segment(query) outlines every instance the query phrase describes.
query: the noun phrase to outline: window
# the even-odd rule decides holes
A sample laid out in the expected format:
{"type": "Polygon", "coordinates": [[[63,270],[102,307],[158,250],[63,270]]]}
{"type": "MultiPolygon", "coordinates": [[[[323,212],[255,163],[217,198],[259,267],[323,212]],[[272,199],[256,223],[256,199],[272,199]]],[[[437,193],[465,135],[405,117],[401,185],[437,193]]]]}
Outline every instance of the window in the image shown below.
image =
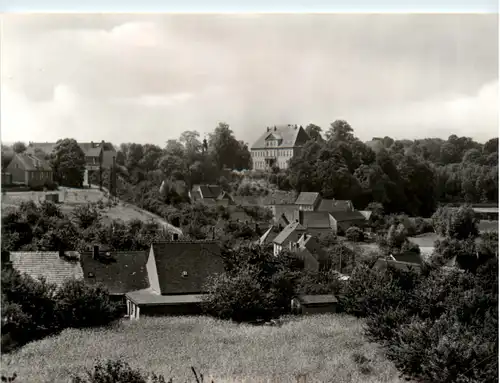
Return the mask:
{"type": "Polygon", "coordinates": [[[182,277],[185,278],[189,275],[188,274],[187,271],[183,271],[182,273],[182,277]]]}

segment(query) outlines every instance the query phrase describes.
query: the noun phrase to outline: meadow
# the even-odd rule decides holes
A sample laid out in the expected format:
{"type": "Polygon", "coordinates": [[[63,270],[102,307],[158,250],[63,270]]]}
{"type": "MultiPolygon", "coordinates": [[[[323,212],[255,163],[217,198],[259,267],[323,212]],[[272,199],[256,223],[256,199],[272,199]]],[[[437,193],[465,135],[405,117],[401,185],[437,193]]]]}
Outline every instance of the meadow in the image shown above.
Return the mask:
{"type": "Polygon", "coordinates": [[[194,382],[191,366],[208,378],[212,378],[216,382],[294,382],[301,376],[301,381],[314,382],[359,382],[374,383],[403,382],[393,364],[386,359],[378,345],[367,341],[363,334],[363,321],[346,315],[333,314],[315,316],[286,318],[281,327],[243,325],[204,317],[178,317],[142,318],[138,321],[124,320],[110,328],[83,330],[68,329],[58,335],[28,344],[14,353],[1,355],[2,374],[17,373],[19,382],[31,383],[68,382],[71,375],[92,367],[97,359],[120,359],[143,371],[161,374],[178,382],[194,382]]]}

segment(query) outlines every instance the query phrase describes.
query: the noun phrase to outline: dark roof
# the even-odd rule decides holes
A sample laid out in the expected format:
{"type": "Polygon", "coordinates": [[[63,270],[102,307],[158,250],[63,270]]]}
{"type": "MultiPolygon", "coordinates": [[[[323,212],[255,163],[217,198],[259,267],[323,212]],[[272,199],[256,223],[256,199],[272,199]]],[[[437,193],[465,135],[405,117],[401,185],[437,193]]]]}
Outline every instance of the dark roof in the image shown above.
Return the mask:
{"type": "Polygon", "coordinates": [[[222,190],[221,186],[215,185],[201,185],[200,184],[199,189],[204,199],[205,198],[216,198],[221,194],[222,190]]]}
{"type": "Polygon", "coordinates": [[[314,205],[320,197],[319,193],[315,192],[301,192],[297,198],[295,202],[295,205],[314,205]]]}
{"type": "Polygon", "coordinates": [[[86,157],[99,157],[101,153],[102,149],[101,147],[97,147],[93,148],[89,148],[85,153],[86,157]]]}
{"type": "Polygon", "coordinates": [[[256,206],[260,205],[259,197],[249,196],[234,196],[233,199],[236,204],[244,206],[256,206]]]}
{"type": "MultiPolygon", "coordinates": [[[[109,142],[104,142],[104,146],[102,142],[78,142],[78,144],[84,153],[88,156],[87,152],[93,148],[103,147],[104,151],[115,151],[114,146],[109,142]]],[[[28,153],[34,153],[35,149],[39,149],[48,154],[52,153],[57,144],[58,143],[52,142],[30,142],[27,149],[28,153]]]]}
{"type": "Polygon", "coordinates": [[[306,228],[331,228],[330,219],[330,214],[327,212],[307,211],[303,211],[300,215],[302,218],[301,224],[306,228]]]}
{"type": "Polygon", "coordinates": [[[329,256],[322,248],[315,237],[311,235],[307,235],[307,237],[300,237],[305,239],[301,244],[301,252],[303,251],[307,252],[313,256],[318,262],[325,262],[329,260],[329,256]]]}
{"type": "Polygon", "coordinates": [[[397,269],[402,270],[416,270],[414,271],[420,272],[421,269],[421,265],[413,263],[401,262],[396,261],[392,260],[388,260],[381,258],[379,258],[374,265],[373,268],[378,270],[382,270],[382,271],[386,270],[389,265],[397,269]]]}
{"type": "Polygon", "coordinates": [[[125,251],[121,252],[110,252],[110,258],[100,257],[94,260],[92,252],[85,252],[81,254],[81,262],[85,280],[90,283],[101,283],[108,289],[111,294],[124,294],[128,292],[149,287],[148,277],[146,269],[147,251],[125,251]]]}
{"type": "Polygon", "coordinates": [[[278,205],[273,205],[274,217],[277,222],[279,220],[281,216],[283,216],[289,221],[287,222],[291,222],[295,220],[295,214],[298,210],[299,209],[297,205],[282,204],[278,205]]]}
{"type": "Polygon", "coordinates": [[[43,277],[50,283],[60,285],[65,281],[69,279],[83,279],[83,274],[82,268],[78,259],[79,254],[74,252],[67,252],[68,255],[74,257],[76,260],[68,260],[61,257],[58,252],[10,252],[10,259],[14,269],[21,273],[25,273],[35,279],[43,277]]]}
{"type": "Polygon", "coordinates": [[[301,295],[297,297],[297,298],[302,305],[322,305],[326,304],[337,303],[338,302],[337,298],[333,295],[327,294],[323,295],[301,295]]]}
{"type": "Polygon", "coordinates": [[[24,170],[33,171],[39,170],[44,171],[52,171],[52,169],[48,162],[45,159],[37,157],[34,155],[26,153],[16,153],[16,157],[18,158],[21,163],[24,170]]]}
{"type": "Polygon", "coordinates": [[[393,255],[394,259],[399,262],[413,263],[416,264],[421,265],[422,263],[422,259],[420,255],[414,252],[413,252],[408,251],[401,254],[393,255]]]}
{"type": "Polygon", "coordinates": [[[319,211],[325,211],[329,212],[340,211],[350,211],[352,210],[351,205],[352,207],[352,204],[350,200],[341,200],[327,199],[323,199],[320,203],[317,209],[319,211]]]}
{"type": "Polygon", "coordinates": [[[168,241],[166,242],[157,242],[152,244],[152,248],[155,260],[160,290],[162,294],[197,294],[203,292],[206,279],[213,274],[224,272],[224,265],[221,256],[221,250],[219,244],[214,241],[168,241]],[[187,276],[182,276],[185,271],[187,276]]]}
{"type": "Polygon", "coordinates": [[[366,220],[365,216],[361,213],[358,211],[333,211],[335,212],[330,212],[330,214],[336,221],[340,222],[345,221],[366,220]]]}
{"type": "Polygon", "coordinates": [[[282,245],[285,241],[289,240],[292,236],[297,237],[292,239],[297,240],[298,240],[299,236],[296,231],[298,231],[302,233],[306,229],[299,223],[297,222],[293,222],[288,225],[274,238],[273,243],[275,243],[279,245],[282,245]]]}
{"type": "Polygon", "coordinates": [[[196,295],[189,294],[173,295],[161,295],[156,292],[150,288],[148,288],[127,293],[126,297],[136,304],[140,306],[154,306],[177,305],[199,303],[201,303],[203,299],[204,294],[196,295]]]}
{"type": "Polygon", "coordinates": [[[280,125],[271,127],[264,132],[252,146],[251,149],[266,149],[266,142],[267,138],[277,138],[279,141],[278,147],[293,147],[301,145],[307,140],[308,136],[303,128],[295,125],[280,125]]]}

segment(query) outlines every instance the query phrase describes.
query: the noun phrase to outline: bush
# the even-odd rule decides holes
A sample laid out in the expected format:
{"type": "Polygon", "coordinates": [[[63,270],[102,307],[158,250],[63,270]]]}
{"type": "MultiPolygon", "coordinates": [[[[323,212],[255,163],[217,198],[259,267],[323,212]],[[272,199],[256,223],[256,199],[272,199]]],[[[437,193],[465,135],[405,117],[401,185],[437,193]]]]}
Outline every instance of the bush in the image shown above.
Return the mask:
{"type": "MultiPolygon", "coordinates": [[[[86,370],[86,377],[76,376],[72,376],[72,383],[165,383],[167,382],[164,377],[160,375],[150,374],[144,374],[139,370],[131,368],[127,363],[119,360],[115,361],[109,360],[104,363],[99,361],[92,370],[86,370]]],[[[168,382],[172,383],[172,378],[168,382]]]]}
{"type": "Polygon", "coordinates": [[[58,291],[56,295],[56,311],[60,321],[66,327],[76,327],[74,328],[101,326],[106,325],[116,320],[120,317],[120,312],[117,304],[110,301],[109,295],[106,289],[98,285],[95,286],[86,284],[83,280],[67,280],[58,291]]]}
{"type": "Polygon", "coordinates": [[[362,230],[360,228],[353,226],[354,227],[349,227],[346,231],[346,237],[349,241],[354,242],[362,242],[364,239],[364,234],[362,230]]]}
{"type": "Polygon", "coordinates": [[[249,267],[239,271],[236,275],[221,274],[210,278],[207,284],[207,291],[210,293],[204,299],[203,306],[205,311],[213,315],[222,319],[231,319],[237,322],[252,321],[262,319],[267,320],[271,318],[273,309],[270,295],[264,291],[263,287],[257,280],[256,275],[256,271],[249,267]]]}

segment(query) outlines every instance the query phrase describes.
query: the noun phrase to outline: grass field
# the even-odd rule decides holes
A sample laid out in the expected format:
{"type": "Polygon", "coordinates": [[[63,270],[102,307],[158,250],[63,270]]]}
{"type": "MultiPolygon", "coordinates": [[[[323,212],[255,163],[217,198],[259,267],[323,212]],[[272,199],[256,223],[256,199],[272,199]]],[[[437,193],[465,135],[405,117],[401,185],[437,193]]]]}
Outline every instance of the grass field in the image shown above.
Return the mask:
{"type": "Polygon", "coordinates": [[[133,367],[149,372],[159,373],[178,382],[194,382],[191,367],[218,382],[293,382],[301,375],[305,375],[306,382],[403,382],[394,366],[384,356],[378,345],[365,341],[363,334],[363,322],[357,318],[341,315],[323,315],[317,316],[292,318],[281,327],[270,327],[243,325],[219,321],[205,317],[142,318],[138,321],[123,321],[113,329],[85,330],[66,330],[57,336],[32,343],[12,354],[2,355],[2,374],[17,373],[19,382],[31,383],[68,382],[69,376],[92,367],[97,358],[112,359],[121,358],[133,367]]]}
{"type": "MultiPolygon", "coordinates": [[[[61,190],[54,192],[8,192],[2,195],[2,211],[8,208],[15,208],[19,206],[21,202],[32,200],[36,202],[40,202],[44,200],[47,193],[58,193],[61,210],[65,213],[69,213],[78,206],[87,203],[94,203],[101,200],[106,203],[108,199],[104,193],[97,189],[83,189],[61,188],[61,190]]],[[[118,205],[110,208],[106,207],[103,213],[104,219],[119,219],[126,222],[134,219],[138,219],[145,222],[151,220],[167,226],[173,230],[178,231],[162,218],[132,205],[121,202],[118,205]]]]}

